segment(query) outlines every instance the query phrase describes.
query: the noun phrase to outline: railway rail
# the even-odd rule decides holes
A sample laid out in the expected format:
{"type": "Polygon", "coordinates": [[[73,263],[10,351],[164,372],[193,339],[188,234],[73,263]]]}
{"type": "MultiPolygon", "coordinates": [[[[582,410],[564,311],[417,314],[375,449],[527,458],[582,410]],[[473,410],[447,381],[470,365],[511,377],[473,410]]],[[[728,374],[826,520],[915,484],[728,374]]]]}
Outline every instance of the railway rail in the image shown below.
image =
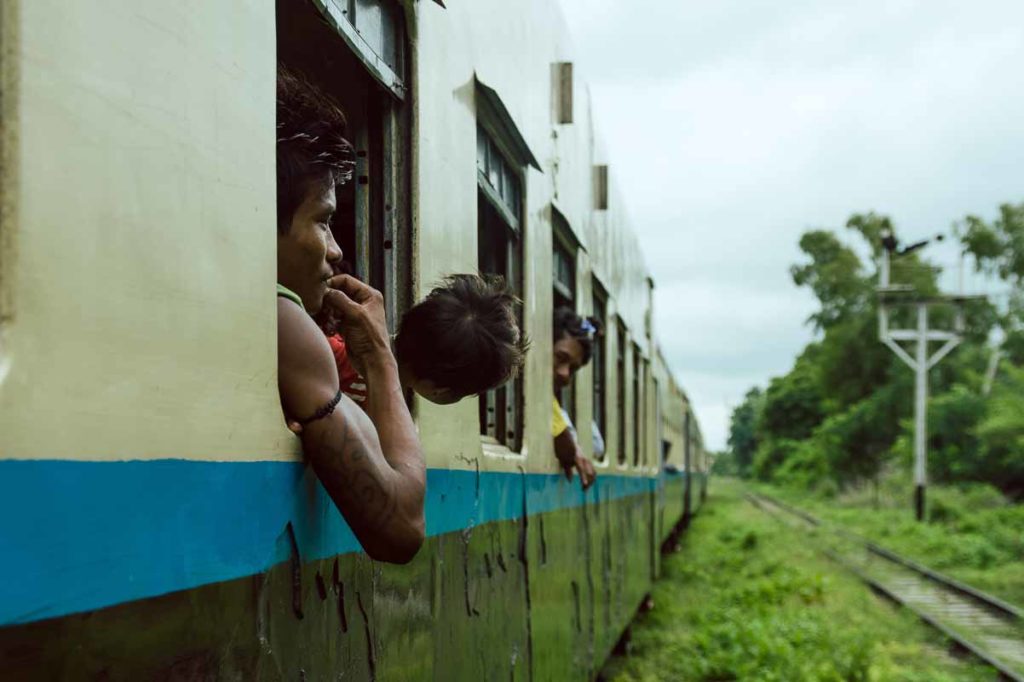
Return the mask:
{"type": "Polygon", "coordinates": [[[821,541],[827,554],[856,575],[876,591],[907,608],[958,645],[997,670],[1004,679],[1024,682],[1024,610],[899,555],[845,529],[826,523],[805,511],[763,494],[748,492],[747,497],[754,505],[795,527],[804,529],[821,541]]]}

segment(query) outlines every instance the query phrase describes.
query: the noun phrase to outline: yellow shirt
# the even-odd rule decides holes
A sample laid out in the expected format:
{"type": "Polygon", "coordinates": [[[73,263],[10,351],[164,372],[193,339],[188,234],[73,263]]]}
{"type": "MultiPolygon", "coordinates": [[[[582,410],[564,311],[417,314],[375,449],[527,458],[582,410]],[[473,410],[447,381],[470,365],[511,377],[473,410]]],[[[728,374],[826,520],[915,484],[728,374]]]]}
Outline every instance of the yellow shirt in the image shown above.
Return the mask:
{"type": "Polygon", "coordinates": [[[552,436],[556,437],[563,433],[568,428],[568,424],[563,416],[561,408],[556,398],[553,397],[553,409],[552,432],[552,436]]]}

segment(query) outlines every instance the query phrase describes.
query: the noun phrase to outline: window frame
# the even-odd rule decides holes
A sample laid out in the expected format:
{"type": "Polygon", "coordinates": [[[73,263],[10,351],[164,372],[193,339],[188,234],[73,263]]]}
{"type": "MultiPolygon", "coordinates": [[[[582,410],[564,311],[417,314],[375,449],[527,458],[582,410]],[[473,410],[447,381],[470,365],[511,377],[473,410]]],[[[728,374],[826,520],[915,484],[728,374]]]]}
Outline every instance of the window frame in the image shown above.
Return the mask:
{"type": "MultiPolygon", "coordinates": [[[[552,306],[552,314],[559,305],[558,296],[565,300],[560,302],[579,314],[578,278],[579,252],[582,248],[566,218],[556,206],[551,204],[552,255],[552,266],[551,273],[553,301],[552,306]],[[559,256],[563,256],[566,262],[568,271],[568,282],[561,282],[558,277],[559,256]]],[[[573,373],[568,386],[558,393],[560,406],[565,409],[578,432],[581,427],[577,424],[578,400],[576,373],[573,373]]]]}
{"type": "Polygon", "coordinates": [[[633,410],[633,435],[632,465],[634,469],[642,468],[642,456],[643,452],[642,441],[643,428],[642,421],[644,416],[643,403],[644,396],[643,375],[643,360],[639,344],[634,341],[632,345],[633,368],[632,384],[633,410]]]}
{"type": "MultiPolygon", "coordinates": [[[[364,37],[364,31],[359,26],[360,3],[369,0],[312,0],[314,5],[364,65],[370,75],[392,95],[400,100],[405,98],[407,87],[403,76],[407,72],[406,61],[406,35],[404,13],[399,5],[390,8],[396,15],[396,35],[392,37],[395,43],[395,68],[387,62],[386,58],[364,37]],[[339,3],[344,3],[345,9],[339,8],[339,3]]],[[[387,7],[387,2],[377,2],[380,7],[387,7]]],[[[385,26],[382,22],[380,30],[385,31],[385,26]]]]}
{"type": "MultiPolygon", "coordinates": [[[[339,100],[351,126],[347,137],[356,151],[355,166],[351,183],[351,214],[350,239],[335,238],[350,242],[344,249],[356,277],[378,289],[384,297],[386,321],[390,333],[396,333],[399,320],[413,301],[413,287],[415,227],[411,209],[411,108],[404,98],[405,83],[396,75],[399,90],[389,87],[366,55],[373,48],[357,34],[358,42],[352,39],[353,26],[333,0],[276,0],[278,58],[281,62],[296,69],[339,100]]],[[[392,11],[394,48],[399,71],[408,72],[408,34],[403,11],[392,11]]],[[[342,218],[341,199],[343,190],[339,188],[339,209],[335,219],[342,218]]],[[[338,236],[342,228],[335,222],[331,228],[338,236]]]]}
{"type": "MultiPolygon", "coordinates": [[[[527,167],[542,169],[497,91],[474,76],[474,99],[477,127],[477,205],[478,267],[483,248],[480,238],[484,228],[484,211],[490,206],[506,227],[505,236],[515,238],[515,249],[506,249],[505,273],[510,287],[521,300],[526,300],[525,257],[526,249],[525,208],[527,204],[527,167]],[[493,151],[499,160],[498,171],[508,167],[508,173],[499,173],[500,177],[515,177],[517,189],[511,193],[511,201],[506,201],[504,182],[495,183],[491,176],[491,157],[493,151]],[[479,166],[481,147],[484,151],[484,169],[479,166]]],[[[500,456],[523,457],[525,441],[525,377],[521,375],[502,386],[481,396],[478,411],[481,437],[484,453],[500,456]],[[513,427],[510,447],[507,428],[504,438],[496,438],[499,423],[496,416],[493,425],[494,437],[488,434],[487,414],[492,408],[497,415],[499,390],[512,398],[505,401],[506,422],[508,420],[508,405],[513,407],[511,420],[513,427]]],[[[516,313],[520,327],[526,332],[522,310],[516,313]]]]}
{"type": "Polygon", "coordinates": [[[616,463],[621,468],[627,468],[629,460],[628,454],[627,423],[626,419],[628,394],[626,387],[626,373],[627,367],[626,350],[628,346],[628,330],[620,315],[616,315],[616,377],[617,435],[616,442],[617,446],[616,463]]]}
{"type": "Polygon", "coordinates": [[[607,401],[608,364],[607,341],[609,333],[608,317],[607,315],[609,298],[606,290],[597,278],[593,275],[591,292],[593,314],[602,325],[602,333],[595,338],[592,362],[592,416],[604,441],[605,447],[601,457],[595,457],[599,463],[606,464],[609,460],[608,418],[607,401]]]}
{"type": "MultiPolygon", "coordinates": [[[[510,139],[508,131],[510,127],[517,134],[512,121],[500,118],[508,112],[495,93],[477,80],[477,156],[476,160],[478,267],[482,272],[489,272],[481,259],[488,210],[493,211],[493,217],[503,225],[502,233],[491,236],[501,240],[504,255],[504,272],[493,273],[504,276],[509,286],[520,299],[524,298],[525,232],[523,218],[525,212],[527,168],[531,164],[532,154],[525,155],[520,147],[526,145],[522,138],[510,139]]],[[[500,387],[486,392],[478,398],[479,432],[485,455],[522,457],[525,443],[525,377],[519,376],[500,387]],[[505,413],[499,418],[499,408],[505,413]]],[[[520,326],[525,322],[520,310],[517,315],[520,326]]]]}

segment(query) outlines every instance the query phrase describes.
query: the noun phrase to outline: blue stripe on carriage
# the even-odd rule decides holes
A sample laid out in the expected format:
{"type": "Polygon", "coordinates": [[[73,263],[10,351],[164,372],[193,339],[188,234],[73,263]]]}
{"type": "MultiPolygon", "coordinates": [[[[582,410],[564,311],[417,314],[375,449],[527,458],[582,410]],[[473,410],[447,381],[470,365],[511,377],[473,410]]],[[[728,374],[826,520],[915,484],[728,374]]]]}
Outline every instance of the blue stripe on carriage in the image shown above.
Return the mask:
{"type": "MultiPolygon", "coordinates": [[[[89,610],[260,573],[291,556],[286,526],[291,521],[303,562],[360,550],[360,545],[309,468],[294,462],[205,462],[182,460],[83,462],[60,460],[0,460],[0,626],[18,624],[89,610]]],[[[530,515],[581,505],[585,499],[577,480],[570,484],[559,475],[429,469],[426,505],[427,534],[432,536],[522,516],[524,498],[530,515]]],[[[587,501],[616,499],[655,490],[657,479],[604,474],[586,495],[587,501]]]]}

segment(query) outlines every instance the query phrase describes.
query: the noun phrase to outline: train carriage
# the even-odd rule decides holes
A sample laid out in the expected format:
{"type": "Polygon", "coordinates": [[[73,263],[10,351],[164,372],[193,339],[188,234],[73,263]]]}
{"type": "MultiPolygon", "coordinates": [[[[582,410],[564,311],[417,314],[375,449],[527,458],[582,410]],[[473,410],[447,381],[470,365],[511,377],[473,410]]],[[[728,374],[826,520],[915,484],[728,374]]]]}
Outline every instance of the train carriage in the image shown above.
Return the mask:
{"type": "Polygon", "coordinates": [[[338,0],[202,2],[9,0],[0,5],[0,209],[0,585],[0,661],[12,679],[582,679],[594,676],[652,585],[662,542],[697,503],[707,479],[697,423],[655,341],[650,280],[573,64],[564,20],[551,2],[338,0]],[[344,105],[358,158],[354,181],[339,189],[335,233],[359,276],[384,292],[392,330],[402,311],[448,273],[481,270],[505,275],[523,300],[521,323],[533,343],[522,377],[486,395],[444,407],[416,399],[412,407],[427,459],[426,543],[408,566],[384,565],[367,557],[301,456],[298,440],[285,428],[277,392],[275,278],[275,75],[278,61],[303,73],[344,105]],[[557,304],[600,318],[605,329],[590,363],[561,397],[598,469],[598,483],[586,493],[559,472],[551,443],[551,318],[557,304]],[[592,422],[604,438],[604,454],[595,455],[592,422]]]}

